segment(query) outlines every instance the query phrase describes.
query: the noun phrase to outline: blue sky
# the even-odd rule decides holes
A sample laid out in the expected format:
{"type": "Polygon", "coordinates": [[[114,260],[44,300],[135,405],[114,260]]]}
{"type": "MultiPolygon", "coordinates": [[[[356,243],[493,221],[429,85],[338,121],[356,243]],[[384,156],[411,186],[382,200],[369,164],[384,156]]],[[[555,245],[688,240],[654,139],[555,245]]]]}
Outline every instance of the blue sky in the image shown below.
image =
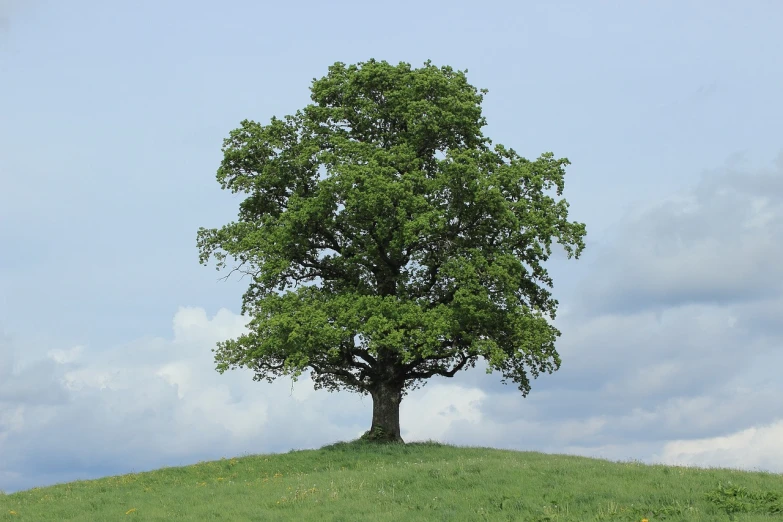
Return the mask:
{"type": "Polygon", "coordinates": [[[588,224],[588,248],[578,262],[556,255],[549,263],[559,301],[561,371],[539,377],[527,399],[479,366],[452,379],[437,379],[406,397],[402,405],[403,438],[677,464],[783,471],[783,384],[776,369],[783,367],[783,146],[783,37],[779,30],[783,4],[775,1],[539,2],[400,2],[375,5],[367,2],[136,2],[0,0],[0,490],[10,492],[37,486],[239,455],[309,448],[355,437],[369,427],[370,397],[313,391],[310,380],[257,383],[244,370],[217,375],[210,351],[215,342],[241,334],[246,319],[238,315],[245,283],[198,264],[196,229],[220,226],[235,218],[240,198],[220,190],[215,178],[223,138],[245,118],[265,123],[309,104],[309,83],[335,62],[355,63],[372,58],[420,66],[425,60],[466,70],[471,84],[485,89],[486,135],[532,159],[547,150],[570,159],[565,192],[574,219],[588,224]]]}

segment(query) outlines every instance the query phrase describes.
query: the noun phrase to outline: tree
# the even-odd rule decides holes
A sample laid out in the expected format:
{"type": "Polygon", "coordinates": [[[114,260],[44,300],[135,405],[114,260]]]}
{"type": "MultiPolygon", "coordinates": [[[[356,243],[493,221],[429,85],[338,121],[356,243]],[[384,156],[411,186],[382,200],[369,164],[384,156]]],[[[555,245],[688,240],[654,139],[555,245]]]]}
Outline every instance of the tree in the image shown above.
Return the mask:
{"type": "Polygon", "coordinates": [[[567,160],[546,152],[533,162],[481,135],[486,121],[480,108],[484,93],[467,83],[465,72],[426,63],[420,69],[371,60],[351,66],[338,62],[310,86],[313,103],[281,120],[273,117],[267,126],[245,119],[223,143],[224,156],[216,176],[222,188],[248,195],[240,205],[238,220],[218,229],[198,229],[201,265],[214,256],[220,271],[230,255],[237,263],[232,270],[251,276],[241,312],[250,316],[247,334],[218,344],[214,351],[217,372],[243,367],[253,370],[257,381],[289,375],[295,379],[309,368],[316,389],[347,390],[372,395],[373,421],[365,439],[401,442],[399,414],[401,398],[433,376],[451,377],[483,357],[488,363],[487,374],[495,370],[514,382],[525,397],[530,389],[529,376],[558,369],[561,361],[553,343],[561,333],[546,320],[555,317],[557,302],[551,295],[552,280],[541,263],[550,257],[553,238],[576,259],[584,248],[585,224],[567,221],[568,203],[544,194],[553,187],[561,197],[567,160]],[[299,285],[321,278],[321,285],[299,285]]]}

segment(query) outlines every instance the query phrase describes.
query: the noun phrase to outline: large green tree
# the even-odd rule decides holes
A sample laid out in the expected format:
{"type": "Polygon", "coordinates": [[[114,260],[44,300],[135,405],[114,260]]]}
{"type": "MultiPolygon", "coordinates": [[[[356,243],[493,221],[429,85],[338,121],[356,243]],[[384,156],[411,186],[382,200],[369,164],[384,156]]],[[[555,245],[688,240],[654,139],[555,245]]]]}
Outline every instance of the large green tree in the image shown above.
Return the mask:
{"type": "Polygon", "coordinates": [[[552,280],[542,263],[549,258],[553,239],[577,259],[584,248],[585,224],[568,221],[568,203],[545,194],[552,189],[561,197],[567,160],[546,152],[533,162],[483,136],[482,94],[466,80],[465,72],[426,63],[419,69],[371,60],[355,65],[333,64],[325,77],[311,82],[311,104],[284,119],[272,118],[267,126],[246,119],[223,143],[224,157],[216,176],[222,188],[245,194],[237,220],[217,229],[198,229],[198,245],[202,265],[214,256],[219,271],[231,257],[236,271],[252,276],[241,310],[250,317],[247,334],[218,344],[214,352],[218,372],[245,366],[255,372],[254,381],[289,375],[295,379],[309,368],[316,389],[345,389],[372,396],[372,423],[366,439],[401,442],[399,410],[402,397],[434,376],[451,377],[483,357],[491,374],[494,369],[517,384],[524,397],[530,391],[530,375],[557,370],[561,362],[554,343],[560,332],[549,323],[559,303],[551,295],[552,280]],[[301,285],[320,277],[320,285],[301,285]]]}

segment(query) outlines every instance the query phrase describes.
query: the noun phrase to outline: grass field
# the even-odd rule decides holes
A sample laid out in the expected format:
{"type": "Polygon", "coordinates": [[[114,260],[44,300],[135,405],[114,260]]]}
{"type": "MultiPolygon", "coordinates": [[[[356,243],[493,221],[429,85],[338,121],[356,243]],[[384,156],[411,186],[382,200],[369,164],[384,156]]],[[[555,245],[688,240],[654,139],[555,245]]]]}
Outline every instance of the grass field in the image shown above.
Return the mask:
{"type": "Polygon", "coordinates": [[[359,442],[333,444],[317,450],[292,451],[286,454],[256,455],[34,489],[0,496],[0,520],[25,521],[161,521],[184,520],[288,521],[604,521],[783,521],[783,475],[720,469],[702,469],[614,462],[580,457],[479,448],[454,447],[431,442],[380,446],[359,442]]]}

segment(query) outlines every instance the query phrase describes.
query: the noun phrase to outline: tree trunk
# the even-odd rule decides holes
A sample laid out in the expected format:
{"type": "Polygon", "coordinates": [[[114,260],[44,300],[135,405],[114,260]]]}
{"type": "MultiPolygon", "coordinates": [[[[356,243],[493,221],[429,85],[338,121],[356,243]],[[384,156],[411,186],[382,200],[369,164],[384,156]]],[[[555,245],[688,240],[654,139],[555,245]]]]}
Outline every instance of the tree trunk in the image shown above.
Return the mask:
{"type": "Polygon", "coordinates": [[[402,385],[387,383],[377,383],[370,392],[373,400],[373,413],[371,429],[363,435],[362,439],[379,442],[397,442],[404,443],[400,433],[400,423],[399,419],[400,403],[402,399],[402,385]]]}

